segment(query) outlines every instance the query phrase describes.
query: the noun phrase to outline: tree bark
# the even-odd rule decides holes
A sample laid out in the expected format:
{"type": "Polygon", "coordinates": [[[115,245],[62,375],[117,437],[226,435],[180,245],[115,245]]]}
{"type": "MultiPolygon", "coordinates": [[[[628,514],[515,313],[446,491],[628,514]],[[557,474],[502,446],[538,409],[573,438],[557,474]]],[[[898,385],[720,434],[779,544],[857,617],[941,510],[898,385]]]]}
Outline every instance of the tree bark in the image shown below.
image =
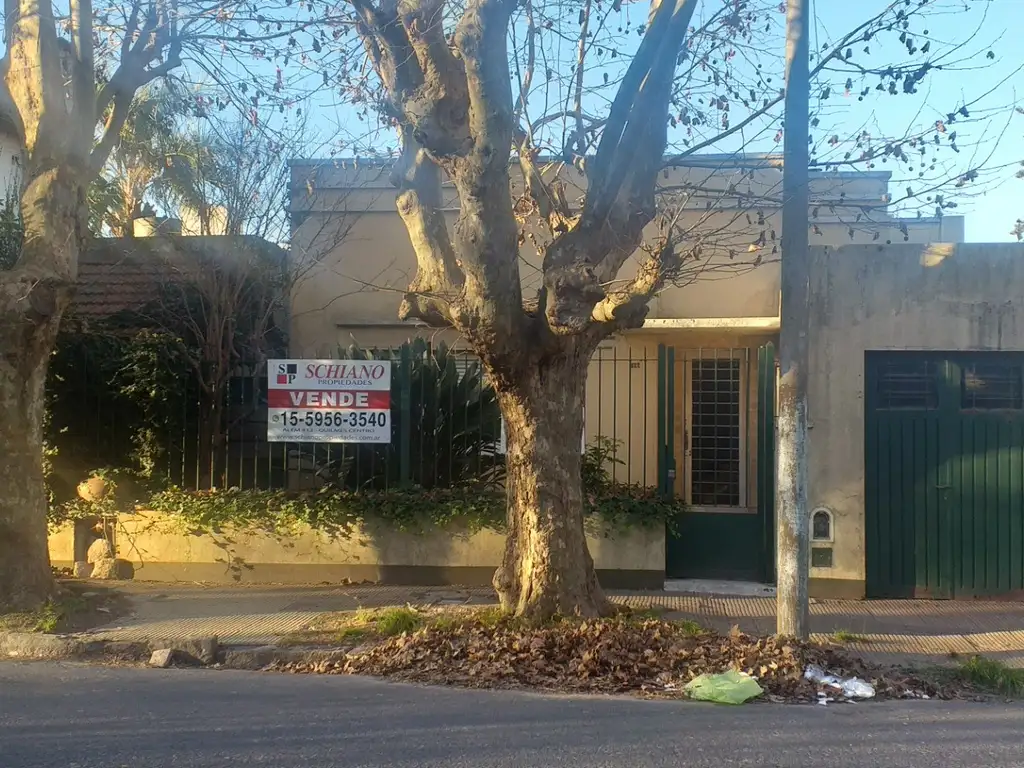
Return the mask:
{"type": "Polygon", "coordinates": [[[35,607],[53,592],[47,545],[47,504],[42,465],[42,426],[45,410],[45,383],[49,360],[63,313],[69,304],[77,275],[78,257],[87,232],[88,212],[86,190],[117,144],[136,90],[180,65],[181,41],[165,3],[134,4],[122,42],[120,62],[100,89],[96,87],[94,51],[93,10],[91,0],[74,0],[59,25],[70,32],[70,42],[58,32],[58,22],[51,4],[34,0],[6,0],[4,28],[5,53],[0,64],[0,108],[20,139],[22,164],[20,206],[24,238],[21,254],[12,269],[0,270],[0,606],[35,607]],[[105,125],[97,142],[97,117],[106,114],[105,125]]]}
{"type": "Polygon", "coordinates": [[[225,393],[218,388],[218,394],[210,395],[204,392],[200,395],[199,411],[198,448],[197,457],[198,467],[197,480],[198,484],[196,490],[208,490],[225,485],[224,473],[226,461],[224,453],[225,442],[225,427],[224,409],[225,393]]]}
{"type": "Polygon", "coordinates": [[[45,413],[45,387],[49,361],[64,311],[70,303],[84,230],[86,197],[84,186],[72,168],[29,167],[20,202],[25,237],[16,267],[0,273],[0,607],[36,608],[52,594],[54,586],[48,552],[47,511],[48,503],[43,472],[43,421],[45,413]]]}
{"type": "Polygon", "coordinates": [[[70,287],[61,287],[47,298],[53,300],[45,317],[35,316],[31,309],[19,317],[8,314],[0,319],[0,475],[0,608],[33,609],[51,596],[54,587],[48,551],[47,510],[48,503],[43,474],[43,418],[45,411],[45,386],[49,360],[56,337],[62,312],[70,297],[70,287]]]}
{"type": "MultiPolygon", "coordinates": [[[[583,404],[589,355],[575,351],[569,355],[532,361],[505,384],[498,383],[497,393],[506,427],[507,478],[507,532],[505,553],[492,581],[505,611],[527,618],[544,619],[559,615],[593,617],[611,614],[612,609],[599,584],[585,538],[580,446],[583,423],[583,404]]],[[[576,348],[576,340],[562,345],[576,348]]]]}

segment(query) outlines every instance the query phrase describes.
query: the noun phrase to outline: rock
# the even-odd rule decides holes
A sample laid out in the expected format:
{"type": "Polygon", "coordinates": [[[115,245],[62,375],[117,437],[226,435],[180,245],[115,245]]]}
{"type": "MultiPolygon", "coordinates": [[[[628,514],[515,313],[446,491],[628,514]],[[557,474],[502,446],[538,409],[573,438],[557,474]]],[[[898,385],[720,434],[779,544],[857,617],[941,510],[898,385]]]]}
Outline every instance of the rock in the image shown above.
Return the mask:
{"type": "Polygon", "coordinates": [[[103,559],[112,559],[116,556],[114,549],[110,542],[105,538],[101,538],[94,541],[90,546],[87,553],[87,562],[94,563],[103,559]]]}
{"type": "Polygon", "coordinates": [[[134,576],[134,567],[130,561],[110,557],[97,560],[93,565],[91,578],[99,580],[131,580],[134,576]]]}
{"type": "Polygon", "coordinates": [[[149,661],[149,665],[158,668],[165,668],[170,667],[173,661],[174,654],[174,650],[169,648],[154,650],[149,661]]]}
{"type": "Polygon", "coordinates": [[[174,651],[176,661],[186,664],[201,665],[211,665],[217,662],[220,647],[218,638],[214,636],[202,637],[170,639],[158,639],[150,641],[150,648],[155,650],[168,648],[174,651]]]}
{"type": "Polygon", "coordinates": [[[174,643],[173,647],[187,654],[195,659],[200,663],[204,665],[211,665],[216,663],[219,650],[219,644],[218,637],[208,637],[192,638],[174,643]]]}
{"type": "Polygon", "coordinates": [[[200,643],[200,653],[199,657],[202,662],[207,665],[216,663],[220,648],[219,640],[216,636],[208,638],[203,638],[200,643]]]}
{"type": "Polygon", "coordinates": [[[86,561],[75,561],[73,568],[73,575],[75,578],[86,579],[91,576],[93,569],[93,564],[86,561]]]}

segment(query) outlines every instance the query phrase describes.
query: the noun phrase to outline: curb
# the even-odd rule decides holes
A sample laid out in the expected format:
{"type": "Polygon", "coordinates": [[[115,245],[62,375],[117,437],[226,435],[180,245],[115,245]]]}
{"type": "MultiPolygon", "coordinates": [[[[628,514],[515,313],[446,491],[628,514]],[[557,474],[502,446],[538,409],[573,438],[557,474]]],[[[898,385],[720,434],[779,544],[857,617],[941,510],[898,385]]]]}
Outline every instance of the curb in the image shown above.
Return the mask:
{"type": "Polygon", "coordinates": [[[0,659],[19,660],[85,660],[106,657],[124,659],[137,656],[149,650],[149,643],[103,641],[101,640],[85,640],[73,635],[50,635],[38,633],[26,633],[9,632],[0,634],[0,659]]]}
{"type": "Polygon", "coordinates": [[[312,663],[343,661],[351,651],[337,648],[310,649],[286,648],[271,645],[258,647],[221,645],[216,637],[203,637],[171,640],[159,639],[137,642],[123,642],[104,640],[86,640],[74,635],[56,635],[8,632],[0,634],[0,660],[31,661],[147,662],[156,667],[183,666],[246,670],[253,671],[263,669],[275,663],[307,662],[312,663]]]}

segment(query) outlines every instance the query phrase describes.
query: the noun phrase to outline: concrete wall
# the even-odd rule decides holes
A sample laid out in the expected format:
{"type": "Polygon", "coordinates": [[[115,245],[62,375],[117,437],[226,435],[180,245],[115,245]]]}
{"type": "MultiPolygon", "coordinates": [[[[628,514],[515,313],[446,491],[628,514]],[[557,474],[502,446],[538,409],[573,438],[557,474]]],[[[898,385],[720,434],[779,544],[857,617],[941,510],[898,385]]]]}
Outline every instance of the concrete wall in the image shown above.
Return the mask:
{"type": "Polygon", "coordinates": [[[864,528],[864,446],[865,438],[864,383],[865,352],[873,350],[1024,350],[1024,244],[935,244],[931,245],[857,246],[811,249],[807,262],[811,301],[809,339],[809,502],[812,508],[823,505],[834,513],[834,568],[812,570],[812,578],[844,581],[843,594],[863,594],[865,571],[864,528]]]}
{"type": "MultiPolygon", "coordinates": [[[[488,530],[470,533],[456,529],[408,533],[370,526],[357,528],[346,535],[333,536],[301,525],[281,536],[269,532],[227,529],[215,534],[190,535],[173,516],[145,512],[121,517],[117,526],[116,545],[118,556],[133,562],[136,580],[274,583],[314,583],[346,579],[425,585],[443,584],[488,585],[503,553],[504,535],[488,530]]],[[[633,529],[626,532],[593,532],[587,540],[602,582],[606,587],[633,588],[661,588],[664,581],[664,530],[633,529]]],[[[58,566],[69,566],[73,551],[68,545],[71,527],[66,527],[50,535],[51,560],[58,566]]]]}
{"type": "MultiPolygon", "coordinates": [[[[399,303],[415,272],[416,261],[405,229],[395,209],[395,193],[383,167],[310,161],[292,165],[292,211],[294,227],[291,256],[301,274],[293,292],[291,337],[295,357],[332,353],[344,331],[342,326],[396,324],[399,303]]],[[[704,256],[692,263],[693,281],[668,288],[652,302],[650,318],[774,317],[778,315],[780,214],[775,201],[781,193],[781,169],[769,166],[737,166],[734,158],[706,166],[668,169],[660,181],[663,195],[683,209],[678,222],[690,242],[701,242],[704,256]]],[[[811,243],[835,246],[847,243],[900,242],[962,241],[964,221],[960,218],[899,220],[884,210],[889,177],[886,173],[818,174],[812,180],[811,243]]],[[[533,294],[541,281],[540,266],[549,236],[539,228],[529,230],[520,251],[520,274],[525,294],[533,294]]],[[[587,180],[575,170],[562,166],[558,173],[570,202],[582,196],[587,180]]],[[[450,226],[459,212],[454,190],[447,185],[444,204],[450,226]]],[[[626,263],[619,277],[625,279],[635,273],[640,257],[626,263]]],[[[514,196],[523,195],[522,185],[513,167],[512,184],[514,196]]],[[[659,237],[658,225],[650,225],[649,237],[659,237]]]]}

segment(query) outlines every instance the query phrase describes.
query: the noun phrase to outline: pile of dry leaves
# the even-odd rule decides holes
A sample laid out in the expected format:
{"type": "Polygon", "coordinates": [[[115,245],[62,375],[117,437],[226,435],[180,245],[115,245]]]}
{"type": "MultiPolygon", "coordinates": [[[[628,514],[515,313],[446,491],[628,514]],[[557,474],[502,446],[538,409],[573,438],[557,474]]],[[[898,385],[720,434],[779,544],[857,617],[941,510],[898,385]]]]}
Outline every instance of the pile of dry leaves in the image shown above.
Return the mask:
{"type": "Polygon", "coordinates": [[[273,667],[280,671],[300,673],[366,674],[400,680],[480,688],[527,688],[569,692],[628,693],[657,696],[682,696],[682,687],[697,675],[738,669],[756,677],[770,700],[818,701],[819,686],[804,677],[804,669],[811,663],[845,677],[854,675],[872,683],[879,698],[911,698],[943,696],[932,684],[898,673],[875,670],[833,648],[772,638],[751,637],[735,630],[725,636],[712,632],[693,633],[678,624],[657,620],[640,621],[618,618],[584,622],[562,622],[536,629],[508,623],[431,627],[361,647],[338,661],[292,662],[273,667]]]}

